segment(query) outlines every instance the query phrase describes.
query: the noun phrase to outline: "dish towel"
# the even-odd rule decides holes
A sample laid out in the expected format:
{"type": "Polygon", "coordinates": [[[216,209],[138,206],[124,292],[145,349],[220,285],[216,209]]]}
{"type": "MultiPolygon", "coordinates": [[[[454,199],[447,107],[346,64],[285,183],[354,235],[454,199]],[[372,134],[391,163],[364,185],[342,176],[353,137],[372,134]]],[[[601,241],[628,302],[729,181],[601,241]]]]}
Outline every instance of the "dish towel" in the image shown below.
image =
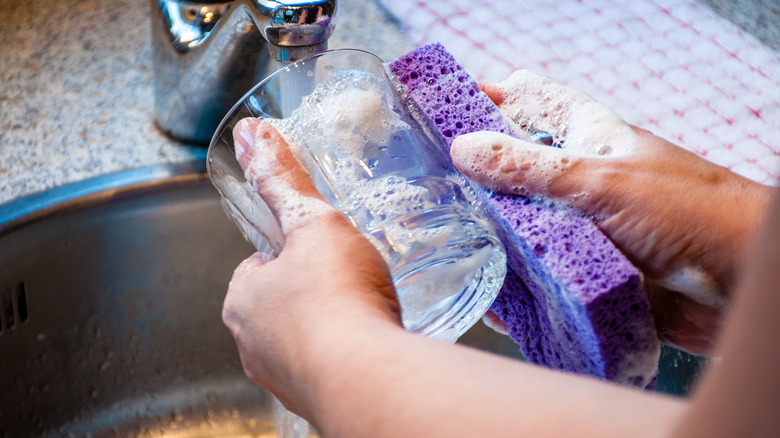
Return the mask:
{"type": "Polygon", "coordinates": [[[440,41],[479,82],[499,82],[516,69],[525,68],[587,93],[611,108],[628,122],[650,131],[735,172],[762,183],[777,186],[780,181],[780,54],[761,44],[757,39],[694,0],[379,0],[398,19],[406,33],[419,45],[440,41]]]}

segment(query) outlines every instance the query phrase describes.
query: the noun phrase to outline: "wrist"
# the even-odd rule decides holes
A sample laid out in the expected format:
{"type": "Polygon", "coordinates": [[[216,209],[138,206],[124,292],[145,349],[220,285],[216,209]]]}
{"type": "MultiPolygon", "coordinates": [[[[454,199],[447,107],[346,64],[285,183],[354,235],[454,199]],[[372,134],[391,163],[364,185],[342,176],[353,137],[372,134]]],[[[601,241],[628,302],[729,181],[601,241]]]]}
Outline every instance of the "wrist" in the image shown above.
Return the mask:
{"type": "Polygon", "coordinates": [[[723,287],[728,291],[733,291],[738,274],[742,269],[744,262],[745,255],[754,242],[767,211],[772,197],[773,188],[736,176],[739,180],[735,186],[733,197],[739,203],[726,209],[732,220],[731,247],[723,252],[730,263],[724,269],[723,287]]]}
{"type": "Polygon", "coordinates": [[[327,434],[331,422],[343,421],[343,414],[352,409],[348,407],[362,404],[351,399],[344,399],[347,393],[354,399],[362,391],[355,391],[353,387],[356,381],[365,381],[365,377],[361,377],[362,373],[392,362],[394,353],[384,346],[393,344],[392,339],[402,336],[413,336],[392,320],[362,316],[333,322],[329,324],[310,338],[305,355],[301,355],[300,380],[307,388],[306,407],[306,417],[322,432],[327,434]]]}

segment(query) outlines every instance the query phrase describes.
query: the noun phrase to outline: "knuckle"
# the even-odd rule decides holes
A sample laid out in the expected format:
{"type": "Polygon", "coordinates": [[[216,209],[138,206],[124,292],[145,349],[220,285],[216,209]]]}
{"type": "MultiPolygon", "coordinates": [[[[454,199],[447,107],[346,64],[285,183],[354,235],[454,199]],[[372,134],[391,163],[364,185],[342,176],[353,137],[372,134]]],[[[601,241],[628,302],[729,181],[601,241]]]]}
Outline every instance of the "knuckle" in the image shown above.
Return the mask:
{"type": "Polygon", "coordinates": [[[242,368],[245,375],[248,379],[255,383],[260,384],[260,382],[255,372],[251,366],[244,361],[242,359],[242,368]]]}
{"type": "Polygon", "coordinates": [[[240,319],[234,307],[231,300],[226,300],[221,313],[222,320],[226,327],[230,330],[231,334],[235,336],[238,330],[239,324],[240,319]]]}

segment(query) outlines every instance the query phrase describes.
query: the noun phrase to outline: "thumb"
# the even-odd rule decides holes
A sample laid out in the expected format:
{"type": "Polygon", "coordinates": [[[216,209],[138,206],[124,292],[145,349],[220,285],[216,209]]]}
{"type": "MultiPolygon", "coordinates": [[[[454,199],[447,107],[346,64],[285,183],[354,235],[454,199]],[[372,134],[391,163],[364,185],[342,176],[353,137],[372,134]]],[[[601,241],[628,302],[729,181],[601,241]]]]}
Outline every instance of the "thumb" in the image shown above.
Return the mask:
{"type": "Polygon", "coordinates": [[[340,216],[336,210],[322,198],[308,174],[294,156],[291,147],[274,127],[266,121],[252,118],[247,118],[240,121],[233,130],[236,157],[248,182],[264,200],[279,221],[285,236],[295,229],[304,227],[319,218],[330,215],[340,216]]]}
{"type": "Polygon", "coordinates": [[[593,182],[592,171],[601,167],[610,158],[596,157],[538,144],[512,137],[501,133],[486,131],[482,131],[459,136],[454,140],[450,152],[454,163],[461,172],[481,186],[503,193],[529,196],[540,195],[556,198],[563,198],[577,208],[587,209],[589,196],[583,196],[600,190],[599,185],[593,182]]]}

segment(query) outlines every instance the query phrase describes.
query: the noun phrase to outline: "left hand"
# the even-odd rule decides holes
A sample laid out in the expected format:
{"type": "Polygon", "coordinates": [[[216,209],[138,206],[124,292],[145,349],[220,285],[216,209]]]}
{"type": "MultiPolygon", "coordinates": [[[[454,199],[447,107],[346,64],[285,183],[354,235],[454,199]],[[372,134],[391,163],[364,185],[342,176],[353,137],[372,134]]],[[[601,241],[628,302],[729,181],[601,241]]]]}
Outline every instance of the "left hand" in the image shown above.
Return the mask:
{"type": "Polygon", "coordinates": [[[402,329],[399,306],[389,271],[380,254],[368,240],[318,193],[307,173],[300,167],[285,141],[270,124],[256,119],[245,119],[236,126],[234,134],[238,159],[249,181],[280,220],[286,238],[285,245],[277,259],[269,261],[267,256],[256,253],[240,264],[233,275],[224,304],[223,320],[235,338],[246,374],[253,381],[271,391],[291,410],[308,418],[312,415],[311,392],[315,390],[311,377],[317,372],[318,356],[330,354],[336,348],[329,348],[373,325],[386,324],[402,329]]]}

